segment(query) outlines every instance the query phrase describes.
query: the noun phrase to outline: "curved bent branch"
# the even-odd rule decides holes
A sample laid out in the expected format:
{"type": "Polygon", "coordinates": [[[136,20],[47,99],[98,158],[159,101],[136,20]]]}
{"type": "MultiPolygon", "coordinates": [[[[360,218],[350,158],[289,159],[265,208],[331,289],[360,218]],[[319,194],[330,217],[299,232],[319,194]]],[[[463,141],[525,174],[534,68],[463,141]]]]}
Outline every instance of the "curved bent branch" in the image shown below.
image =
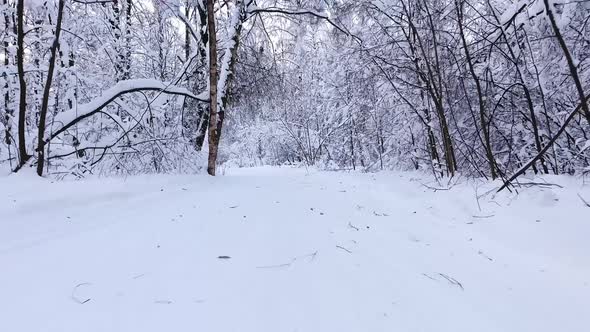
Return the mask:
{"type": "Polygon", "coordinates": [[[59,122],[64,124],[61,128],[51,134],[48,138],[44,140],[44,145],[76,124],[85,119],[99,112],[110,103],[119,97],[125,94],[141,91],[157,91],[168,94],[184,96],[190,98],[203,102],[208,102],[208,99],[200,95],[195,95],[183,88],[172,86],[168,86],[162,82],[150,80],[133,80],[121,81],[112,88],[104,92],[102,96],[86,104],[78,106],[78,109],[58,114],[53,122],[59,122]]]}
{"type": "Polygon", "coordinates": [[[328,16],[309,10],[293,10],[281,8],[273,7],[266,8],[258,8],[248,11],[249,14],[270,13],[275,13],[287,15],[310,15],[324,20],[338,30],[346,35],[351,37],[360,42],[361,40],[358,36],[354,35],[345,28],[337,24],[331,20],[328,16]]]}

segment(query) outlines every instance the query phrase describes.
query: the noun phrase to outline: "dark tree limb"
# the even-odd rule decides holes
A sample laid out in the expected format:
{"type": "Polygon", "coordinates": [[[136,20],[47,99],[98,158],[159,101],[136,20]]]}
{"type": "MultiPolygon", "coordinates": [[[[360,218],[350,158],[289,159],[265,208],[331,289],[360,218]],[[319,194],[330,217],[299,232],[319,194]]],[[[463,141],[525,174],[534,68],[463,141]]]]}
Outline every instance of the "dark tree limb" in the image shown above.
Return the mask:
{"type": "Polygon", "coordinates": [[[168,94],[185,96],[186,97],[195,99],[202,102],[208,102],[208,99],[203,99],[198,96],[189,93],[176,90],[168,90],[155,87],[137,87],[124,90],[122,90],[118,93],[114,95],[110,98],[106,100],[91,111],[83,114],[77,117],[65,124],[59,129],[51,134],[43,143],[46,144],[53,139],[84,119],[88,118],[99,112],[110,103],[122,95],[135,92],[144,91],[157,91],[168,94]]]}
{"type": "Polygon", "coordinates": [[[586,101],[584,97],[584,93],[583,89],[582,84],[579,77],[578,70],[575,64],[571,54],[567,46],[554,16],[553,10],[550,7],[549,0],[544,0],[545,8],[547,14],[550,20],[553,30],[563,52],[567,62],[570,72],[580,99],[581,105],[580,105],[584,115],[588,123],[590,124],[590,110],[586,101]]]}
{"type": "Polygon", "coordinates": [[[360,38],[354,35],[343,27],[337,24],[329,18],[329,17],[313,11],[307,10],[293,10],[281,8],[273,7],[267,8],[258,8],[248,11],[249,14],[268,13],[275,13],[287,15],[296,16],[302,15],[303,16],[313,16],[320,19],[324,20],[338,30],[346,35],[351,37],[360,42],[361,40],[360,38]]]}
{"type": "Polygon", "coordinates": [[[530,160],[513,175],[507,180],[503,184],[498,191],[499,192],[511,185],[511,183],[521,175],[525,173],[527,169],[531,167],[534,163],[543,158],[543,156],[556,141],[560,135],[564,132],[566,128],[569,124],[582,109],[584,107],[581,105],[587,105],[587,102],[590,98],[590,94],[585,97],[582,101],[570,114],[566,119],[555,135],[535,157],[530,160]]]}
{"type": "Polygon", "coordinates": [[[37,151],[38,155],[37,164],[37,174],[42,177],[45,161],[45,144],[44,140],[46,124],[46,120],[49,103],[49,96],[53,80],[56,58],[57,49],[58,49],[62,23],[65,0],[60,0],[58,4],[58,9],[54,40],[51,46],[50,51],[49,66],[45,85],[42,98],[42,102],[39,116],[38,135],[38,142],[37,151]]]}
{"type": "Polygon", "coordinates": [[[218,143],[217,126],[218,116],[217,111],[218,107],[217,98],[218,91],[217,90],[218,79],[217,64],[217,41],[215,24],[214,5],[214,0],[207,0],[208,29],[209,35],[208,47],[209,51],[209,91],[210,95],[209,122],[209,135],[208,139],[209,145],[209,150],[207,171],[209,175],[215,176],[218,143]]]}
{"type": "Polygon", "coordinates": [[[17,48],[16,52],[19,86],[19,103],[18,126],[19,158],[19,162],[18,166],[15,170],[15,172],[24,166],[30,157],[26,149],[26,110],[27,88],[25,79],[24,60],[24,0],[19,0],[17,3],[16,13],[17,11],[17,48]]]}

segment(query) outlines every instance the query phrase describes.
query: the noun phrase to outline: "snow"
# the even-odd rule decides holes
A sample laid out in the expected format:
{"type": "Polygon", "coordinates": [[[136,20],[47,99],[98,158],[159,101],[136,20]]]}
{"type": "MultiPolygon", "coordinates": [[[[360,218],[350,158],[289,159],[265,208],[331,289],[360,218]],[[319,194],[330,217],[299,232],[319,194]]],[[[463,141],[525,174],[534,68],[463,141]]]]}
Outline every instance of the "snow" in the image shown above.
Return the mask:
{"type": "Polygon", "coordinates": [[[218,105],[223,106],[223,99],[228,91],[228,79],[231,70],[232,54],[233,49],[237,46],[235,39],[237,36],[239,28],[243,23],[241,20],[241,15],[243,9],[241,3],[233,9],[230,20],[229,29],[227,35],[227,39],[224,44],[225,51],[221,60],[218,83],[218,92],[217,101],[218,105]]]}
{"type": "Polygon", "coordinates": [[[303,169],[265,167],[249,169],[227,169],[225,176],[148,176],[55,182],[25,173],[0,178],[0,295],[0,331],[113,331],[241,331],[245,332],[294,331],[586,331],[590,323],[590,241],[590,210],[579,197],[590,201],[590,188],[579,179],[560,177],[522,180],[529,183],[546,181],[564,186],[536,186],[520,190],[519,196],[507,192],[492,196],[497,185],[464,180],[448,189],[417,173],[386,172],[377,174],[307,171],[303,169]]]}

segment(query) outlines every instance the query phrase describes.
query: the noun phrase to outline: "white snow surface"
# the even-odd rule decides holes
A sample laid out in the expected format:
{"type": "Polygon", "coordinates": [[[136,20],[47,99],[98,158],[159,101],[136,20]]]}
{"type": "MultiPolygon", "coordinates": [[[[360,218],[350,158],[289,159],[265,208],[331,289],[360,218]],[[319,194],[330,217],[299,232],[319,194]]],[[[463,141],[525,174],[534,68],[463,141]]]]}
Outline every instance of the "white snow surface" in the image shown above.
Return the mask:
{"type": "MultiPolygon", "coordinates": [[[[447,190],[435,191],[424,186],[428,177],[415,173],[388,172],[373,174],[310,171],[290,168],[258,168],[228,170],[225,176],[149,176],[56,182],[24,174],[0,177],[0,331],[112,332],[193,331],[289,332],[444,331],[552,331],[590,331],[590,212],[578,195],[590,202],[590,190],[579,178],[549,177],[541,179],[564,186],[522,188],[520,194],[483,195],[495,185],[464,181],[447,190]]],[[[440,187],[430,181],[427,186],[440,187]]]]}

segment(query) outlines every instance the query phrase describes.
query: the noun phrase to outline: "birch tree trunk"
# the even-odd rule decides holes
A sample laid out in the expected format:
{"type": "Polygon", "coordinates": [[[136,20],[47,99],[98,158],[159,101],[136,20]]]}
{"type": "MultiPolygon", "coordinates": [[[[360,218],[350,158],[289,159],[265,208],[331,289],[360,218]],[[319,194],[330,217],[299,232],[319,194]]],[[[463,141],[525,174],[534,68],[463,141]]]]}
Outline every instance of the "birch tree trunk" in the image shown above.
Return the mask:
{"type": "MultiPolygon", "coordinates": [[[[11,94],[9,80],[10,80],[6,72],[2,72],[2,79],[4,82],[4,104],[5,142],[6,143],[9,156],[10,167],[12,168],[11,144],[13,140],[12,133],[12,123],[14,114],[14,110],[12,110],[10,104],[11,94]]],[[[3,0],[2,5],[6,8],[3,16],[5,33],[8,34],[11,28],[11,18],[8,12],[9,5],[8,0],[3,0]]],[[[9,51],[11,37],[6,36],[3,43],[4,49],[4,65],[7,69],[10,64],[11,55],[9,51]]]]}
{"type": "Polygon", "coordinates": [[[208,20],[209,42],[209,88],[210,92],[209,133],[208,141],[209,145],[208,163],[207,170],[208,174],[214,176],[216,171],[216,164],[218,149],[219,137],[217,133],[217,85],[218,81],[217,64],[217,43],[214,10],[214,0],[207,0],[207,14],[208,20]]]}
{"type": "MultiPolygon", "coordinates": [[[[209,42],[208,23],[208,19],[207,8],[202,1],[198,1],[197,5],[198,25],[198,30],[200,39],[197,45],[198,50],[201,61],[197,71],[195,80],[193,83],[195,87],[194,93],[199,92],[206,88],[201,82],[205,81],[207,77],[207,68],[206,64],[207,60],[207,46],[209,42]]],[[[197,102],[195,103],[191,103],[191,108],[196,108],[196,117],[197,123],[195,143],[197,151],[201,151],[206,135],[209,122],[210,104],[197,102]]]]}
{"type": "Polygon", "coordinates": [[[218,71],[217,58],[217,39],[215,33],[215,28],[213,6],[213,2],[208,0],[207,5],[209,34],[210,84],[210,99],[209,140],[208,173],[215,176],[215,169],[225,112],[231,98],[231,88],[234,75],[235,65],[237,61],[239,44],[243,23],[246,19],[246,3],[242,0],[236,0],[234,9],[230,17],[230,29],[231,33],[228,37],[230,41],[224,52],[218,71]]]}

